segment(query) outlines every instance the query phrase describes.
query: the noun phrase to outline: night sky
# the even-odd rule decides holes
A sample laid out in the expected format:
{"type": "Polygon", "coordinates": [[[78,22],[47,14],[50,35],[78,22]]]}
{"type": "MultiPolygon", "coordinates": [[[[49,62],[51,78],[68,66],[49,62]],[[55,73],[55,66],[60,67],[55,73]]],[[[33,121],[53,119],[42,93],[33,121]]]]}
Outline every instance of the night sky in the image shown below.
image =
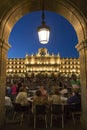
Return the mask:
{"type": "Polygon", "coordinates": [[[74,58],[78,58],[79,56],[79,55],[75,47],[78,42],[77,36],[75,31],[73,27],[64,17],[52,12],[46,11],[45,12],[45,21],[47,25],[49,25],[51,30],[49,43],[47,45],[43,45],[39,43],[37,31],[37,28],[40,24],[41,26],[41,11],[36,11],[38,12],[33,12],[26,15],[21,18],[14,26],[10,34],[9,39],[9,43],[11,46],[11,47],[8,52],[8,58],[24,58],[26,54],[26,53],[30,55],[32,54],[36,54],[37,53],[39,48],[47,48],[49,53],[51,54],[54,53],[55,55],[59,53],[62,58],[70,58],[70,57],[74,58]]]}

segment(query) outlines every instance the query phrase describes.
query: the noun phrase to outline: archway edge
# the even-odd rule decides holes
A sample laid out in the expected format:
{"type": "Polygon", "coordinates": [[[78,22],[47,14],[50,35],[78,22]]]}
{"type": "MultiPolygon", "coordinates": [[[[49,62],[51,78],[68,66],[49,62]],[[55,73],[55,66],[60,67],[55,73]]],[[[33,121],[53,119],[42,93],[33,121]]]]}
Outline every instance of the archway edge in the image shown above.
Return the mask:
{"type": "MultiPolygon", "coordinates": [[[[51,11],[59,14],[64,17],[71,23],[75,30],[78,38],[78,42],[80,42],[85,39],[87,39],[87,33],[86,29],[87,27],[87,23],[86,19],[80,11],[80,10],[77,9],[71,2],[63,1],[57,0],[59,1],[50,0],[49,4],[47,0],[45,0],[45,10],[51,11]]],[[[11,31],[15,23],[26,14],[31,13],[29,12],[37,11],[41,10],[42,6],[41,2],[39,1],[34,1],[36,0],[31,1],[27,0],[29,1],[25,0],[27,1],[22,1],[22,2],[15,5],[15,4],[11,7],[9,9],[7,14],[6,12],[2,18],[1,23],[2,27],[1,25],[1,39],[5,40],[6,42],[7,43],[8,43],[8,39],[11,31]]]]}

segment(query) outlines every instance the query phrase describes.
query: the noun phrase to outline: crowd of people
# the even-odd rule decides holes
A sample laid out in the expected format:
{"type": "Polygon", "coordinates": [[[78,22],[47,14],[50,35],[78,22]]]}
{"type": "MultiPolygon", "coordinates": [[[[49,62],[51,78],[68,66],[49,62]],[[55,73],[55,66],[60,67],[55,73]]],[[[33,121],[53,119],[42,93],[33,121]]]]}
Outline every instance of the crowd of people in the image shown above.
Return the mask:
{"type": "MultiPolygon", "coordinates": [[[[12,84],[7,84],[6,87],[5,103],[5,107],[7,111],[8,107],[10,107],[12,109],[13,109],[13,105],[14,103],[18,103],[22,105],[23,106],[28,105],[26,106],[30,105],[31,101],[30,102],[29,97],[33,96],[32,97],[32,111],[34,111],[35,105],[38,104],[46,104],[48,106],[52,104],[58,104],[65,103],[69,104],[76,103],[80,103],[81,105],[81,99],[80,84],[76,84],[76,77],[73,77],[71,80],[71,81],[65,79],[61,77],[61,79],[59,76],[59,81],[63,81],[55,84],[55,81],[57,82],[58,81],[58,77],[56,80],[54,80],[54,85],[53,83],[53,79],[52,82],[51,86],[48,79],[47,85],[45,81],[39,82],[37,87],[35,86],[36,87],[30,87],[30,83],[29,85],[30,78],[29,78],[29,82],[27,78],[27,80],[12,80],[14,81],[10,83],[12,84]],[[28,92],[30,92],[31,89],[32,91],[32,95],[28,92]],[[34,92],[33,94],[33,90],[35,90],[34,92]],[[26,81],[27,81],[27,82],[23,82],[26,81]]],[[[36,85],[36,83],[34,84],[36,85]]]]}

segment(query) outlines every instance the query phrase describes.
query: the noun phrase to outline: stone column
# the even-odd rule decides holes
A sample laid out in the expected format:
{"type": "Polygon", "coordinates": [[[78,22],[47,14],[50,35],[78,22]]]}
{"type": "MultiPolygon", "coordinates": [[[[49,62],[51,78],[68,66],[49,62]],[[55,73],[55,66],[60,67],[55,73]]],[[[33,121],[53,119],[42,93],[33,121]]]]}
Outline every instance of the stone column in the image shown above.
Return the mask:
{"type": "Polygon", "coordinates": [[[76,47],[79,52],[80,60],[80,74],[81,88],[81,93],[82,107],[82,112],[81,121],[82,125],[86,127],[87,129],[87,39],[86,39],[80,43],[78,43],[76,47]]]}
{"type": "Polygon", "coordinates": [[[4,111],[4,103],[5,89],[6,73],[6,67],[7,53],[9,48],[10,48],[9,44],[5,43],[4,40],[0,39],[0,127],[3,126],[5,117],[4,114],[5,114],[4,111]]]}

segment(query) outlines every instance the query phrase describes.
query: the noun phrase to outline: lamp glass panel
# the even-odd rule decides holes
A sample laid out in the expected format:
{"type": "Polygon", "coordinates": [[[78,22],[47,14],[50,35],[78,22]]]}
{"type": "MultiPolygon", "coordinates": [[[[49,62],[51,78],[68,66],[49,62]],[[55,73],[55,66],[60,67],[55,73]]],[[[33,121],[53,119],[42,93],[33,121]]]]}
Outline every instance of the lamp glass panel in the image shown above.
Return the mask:
{"type": "Polygon", "coordinates": [[[47,28],[41,28],[38,32],[39,39],[40,43],[45,44],[47,44],[49,42],[49,38],[50,32],[47,28]]]}

